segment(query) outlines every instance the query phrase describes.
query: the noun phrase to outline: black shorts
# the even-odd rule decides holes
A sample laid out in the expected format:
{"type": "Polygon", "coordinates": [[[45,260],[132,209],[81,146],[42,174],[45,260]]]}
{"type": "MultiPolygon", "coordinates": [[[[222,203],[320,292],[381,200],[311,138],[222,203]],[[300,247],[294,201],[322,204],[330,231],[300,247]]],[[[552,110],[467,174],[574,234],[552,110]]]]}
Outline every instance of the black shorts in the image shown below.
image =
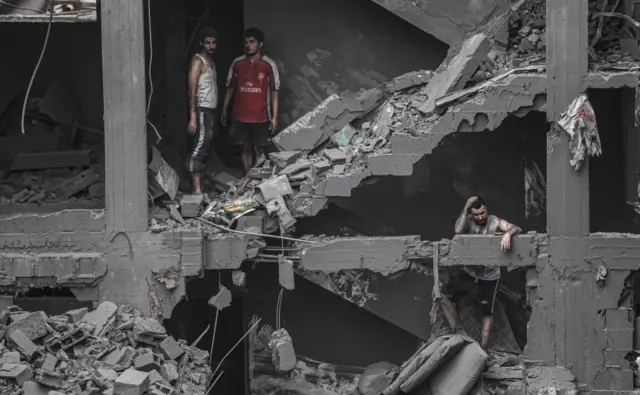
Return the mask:
{"type": "Polygon", "coordinates": [[[188,161],[189,171],[193,173],[201,173],[205,168],[212,149],[212,143],[215,133],[216,122],[217,118],[215,109],[204,108],[198,107],[196,110],[197,129],[192,138],[191,144],[192,146],[192,151],[188,161]]]}
{"type": "Polygon", "coordinates": [[[267,146],[270,138],[270,130],[271,124],[270,122],[262,123],[245,123],[235,121],[231,134],[231,141],[236,144],[250,144],[258,146],[267,146]]]}
{"type": "Polygon", "coordinates": [[[482,315],[493,315],[495,301],[497,294],[499,279],[491,281],[477,279],[460,269],[450,276],[449,279],[442,289],[442,293],[451,297],[454,302],[458,301],[467,295],[471,297],[474,302],[478,304],[482,311],[482,315]]]}

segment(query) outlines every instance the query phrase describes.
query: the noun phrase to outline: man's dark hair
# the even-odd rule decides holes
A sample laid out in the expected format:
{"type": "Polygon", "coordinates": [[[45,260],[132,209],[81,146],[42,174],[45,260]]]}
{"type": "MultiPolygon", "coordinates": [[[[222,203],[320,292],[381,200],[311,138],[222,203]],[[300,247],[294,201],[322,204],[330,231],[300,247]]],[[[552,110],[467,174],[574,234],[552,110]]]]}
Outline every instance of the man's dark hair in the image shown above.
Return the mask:
{"type": "Polygon", "coordinates": [[[471,204],[470,208],[475,210],[479,209],[483,206],[486,206],[486,202],[484,198],[480,196],[478,196],[476,200],[471,204]]]}
{"type": "Polygon", "coordinates": [[[259,42],[264,42],[265,37],[263,32],[260,29],[256,28],[250,28],[246,30],[244,34],[244,38],[250,38],[250,37],[254,38],[259,42]]]}
{"type": "Polygon", "coordinates": [[[200,30],[199,35],[199,42],[203,42],[205,38],[214,37],[212,38],[217,38],[217,33],[215,29],[211,27],[205,27],[200,30]]]}

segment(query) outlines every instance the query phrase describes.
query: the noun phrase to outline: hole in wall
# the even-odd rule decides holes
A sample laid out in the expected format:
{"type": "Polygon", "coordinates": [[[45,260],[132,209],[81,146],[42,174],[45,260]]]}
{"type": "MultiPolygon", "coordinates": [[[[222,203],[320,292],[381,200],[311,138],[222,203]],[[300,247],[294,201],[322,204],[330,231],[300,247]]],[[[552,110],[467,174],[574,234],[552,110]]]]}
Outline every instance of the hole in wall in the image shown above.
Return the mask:
{"type": "Polygon", "coordinates": [[[23,310],[32,312],[39,311],[45,312],[48,316],[61,315],[68,311],[85,307],[91,310],[93,307],[93,302],[89,301],[80,301],[75,297],[70,288],[57,288],[46,287],[42,288],[30,288],[26,293],[21,293],[14,298],[14,304],[23,310]]]}

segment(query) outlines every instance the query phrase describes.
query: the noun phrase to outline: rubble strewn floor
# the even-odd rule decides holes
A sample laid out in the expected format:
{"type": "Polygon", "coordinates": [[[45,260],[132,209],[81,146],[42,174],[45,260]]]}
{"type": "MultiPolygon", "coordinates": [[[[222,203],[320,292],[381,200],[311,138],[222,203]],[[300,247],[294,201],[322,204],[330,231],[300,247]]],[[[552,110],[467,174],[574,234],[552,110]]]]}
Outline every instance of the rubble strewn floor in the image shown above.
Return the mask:
{"type": "Polygon", "coordinates": [[[18,94],[5,108],[0,108],[0,214],[9,214],[23,212],[51,212],[74,208],[104,208],[105,185],[104,180],[104,136],[103,131],[77,124],[80,105],[68,86],[58,81],[51,84],[41,97],[30,99],[26,109],[23,128],[21,107],[22,101],[18,94]]]}
{"type": "Polygon", "coordinates": [[[190,346],[167,335],[162,325],[153,319],[143,317],[141,313],[128,306],[117,306],[110,302],[102,302],[93,312],[85,308],[69,311],[62,315],[49,317],[43,312],[24,312],[14,305],[0,312],[0,332],[3,338],[0,342],[0,394],[87,394],[91,393],[112,394],[139,394],[146,393],[156,395],[173,393],[184,394],[205,394],[211,375],[208,352],[190,346]]]}

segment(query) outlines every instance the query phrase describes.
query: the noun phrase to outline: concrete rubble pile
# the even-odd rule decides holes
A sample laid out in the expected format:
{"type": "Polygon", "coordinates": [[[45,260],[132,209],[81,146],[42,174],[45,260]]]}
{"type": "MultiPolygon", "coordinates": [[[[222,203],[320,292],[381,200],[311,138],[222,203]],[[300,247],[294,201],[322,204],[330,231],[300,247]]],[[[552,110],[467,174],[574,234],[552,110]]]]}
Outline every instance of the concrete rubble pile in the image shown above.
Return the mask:
{"type": "Polygon", "coordinates": [[[527,1],[523,4],[510,16],[508,24],[509,34],[509,47],[519,54],[533,55],[532,54],[545,56],[546,46],[546,4],[545,0],[535,0],[531,1],[527,1]]]}
{"type": "Polygon", "coordinates": [[[73,394],[78,395],[99,394],[103,395],[120,394],[134,395],[204,394],[211,376],[208,352],[193,348],[167,335],[165,329],[154,319],[146,318],[138,311],[129,306],[118,306],[110,302],[101,302],[93,312],[85,308],[69,311],[62,315],[49,317],[43,312],[25,312],[14,305],[0,312],[0,394],[49,395],[73,394]]]}
{"type": "MultiPolygon", "coordinates": [[[[625,21],[624,2],[609,3],[600,1],[589,0],[589,52],[590,60],[597,64],[596,68],[601,69],[611,68],[624,70],[638,68],[636,60],[640,60],[640,51],[637,38],[634,37],[632,24],[625,21]],[[614,13],[607,15],[599,15],[599,13],[614,13]]],[[[639,37],[637,33],[637,26],[635,36],[639,37]]]]}
{"type": "Polygon", "coordinates": [[[100,159],[104,146],[104,135],[101,130],[79,125],[80,104],[65,81],[56,81],[50,85],[41,98],[34,98],[29,100],[23,122],[21,106],[24,93],[19,86],[7,86],[5,94],[13,99],[4,106],[0,106],[0,213],[4,214],[25,211],[25,207],[33,209],[43,206],[55,211],[72,208],[99,208],[104,206],[104,162],[100,159]]]}
{"type": "MultiPolygon", "coordinates": [[[[257,233],[273,233],[280,229],[287,231],[291,230],[298,218],[315,215],[326,206],[329,196],[349,196],[352,188],[356,187],[362,179],[370,175],[380,175],[384,170],[385,153],[389,153],[390,137],[397,131],[413,131],[420,116],[417,107],[426,96],[419,92],[431,77],[432,72],[420,71],[402,76],[379,88],[362,93],[358,99],[346,99],[333,96],[317,109],[312,111],[317,119],[301,120],[304,125],[293,125],[276,138],[276,144],[283,150],[269,154],[269,158],[263,158],[241,181],[225,183],[226,192],[214,199],[202,213],[202,217],[227,227],[238,225],[237,230],[251,230],[257,233]],[[300,135],[312,140],[299,141],[300,135]]],[[[196,201],[194,197],[186,196],[181,202],[181,213],[184,218],[198,216],[202,200],[196,201]]]]}

